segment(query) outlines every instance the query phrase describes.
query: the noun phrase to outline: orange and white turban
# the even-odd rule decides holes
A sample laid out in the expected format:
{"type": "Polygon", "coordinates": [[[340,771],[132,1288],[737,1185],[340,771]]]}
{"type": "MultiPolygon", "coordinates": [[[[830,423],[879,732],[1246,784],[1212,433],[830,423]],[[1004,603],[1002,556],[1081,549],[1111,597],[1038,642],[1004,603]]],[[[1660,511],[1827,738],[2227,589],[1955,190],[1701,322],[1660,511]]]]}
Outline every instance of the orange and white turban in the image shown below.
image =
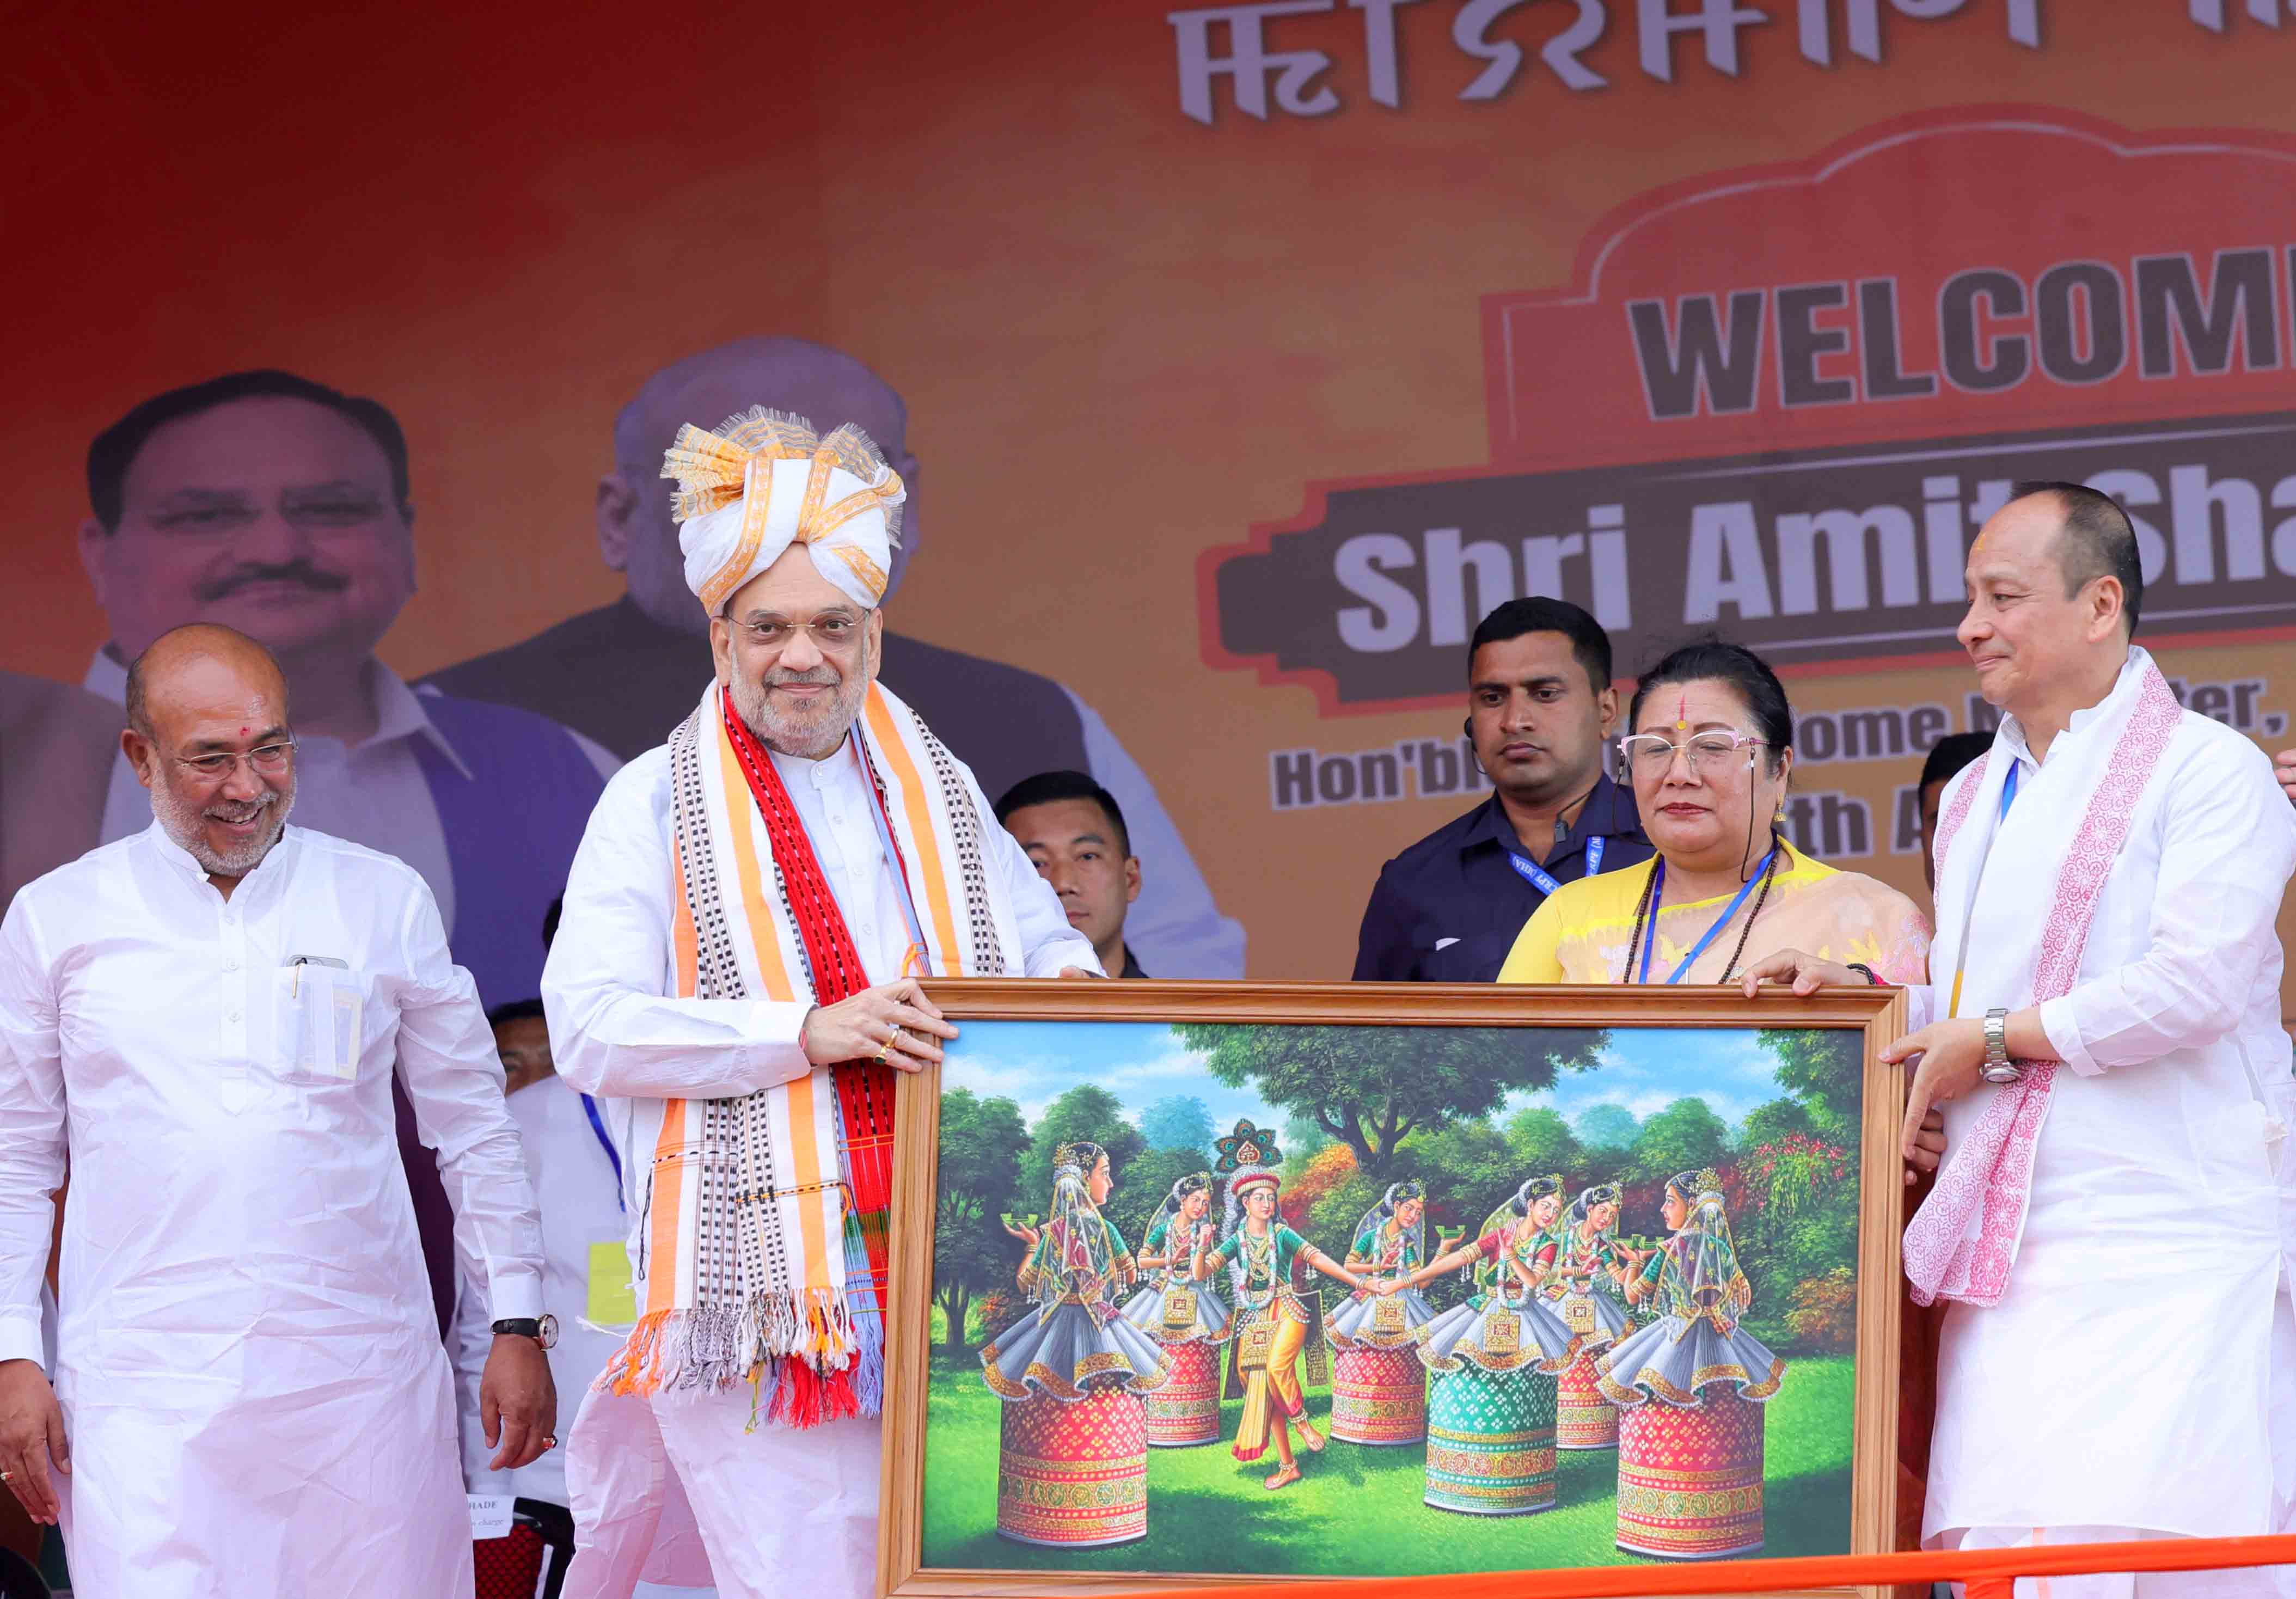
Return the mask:
{"type": "Polygon", "coordinates": [[[677,482],[672,513],[678,520],[685,579],[712,617],[719,614],[733,594],[775,562],[794,543],[803,543],[820,574],[865,609],[875,609],[886,590],[906,488],[864,431],[849,423],[819,439],[807,419],[756,406],[709,431],[686,423],[666,455],[662,475],[677,482]]]}

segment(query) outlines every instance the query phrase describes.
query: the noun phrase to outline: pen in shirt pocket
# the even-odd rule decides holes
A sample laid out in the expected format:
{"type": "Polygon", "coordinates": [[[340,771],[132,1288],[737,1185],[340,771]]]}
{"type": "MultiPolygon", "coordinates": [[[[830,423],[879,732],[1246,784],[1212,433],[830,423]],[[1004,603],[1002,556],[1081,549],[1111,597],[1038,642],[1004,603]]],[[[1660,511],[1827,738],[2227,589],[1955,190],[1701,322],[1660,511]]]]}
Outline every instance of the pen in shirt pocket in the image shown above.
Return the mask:
{"type": "Polygon", "coordinates": [[[348,972],[348,964],[341,959],[321,955],[300,955],[293,958],[289,964],[296,973],[291,990],[291,996],[299,998],[300,969],[306,966],[323,966],[348,972]]]}

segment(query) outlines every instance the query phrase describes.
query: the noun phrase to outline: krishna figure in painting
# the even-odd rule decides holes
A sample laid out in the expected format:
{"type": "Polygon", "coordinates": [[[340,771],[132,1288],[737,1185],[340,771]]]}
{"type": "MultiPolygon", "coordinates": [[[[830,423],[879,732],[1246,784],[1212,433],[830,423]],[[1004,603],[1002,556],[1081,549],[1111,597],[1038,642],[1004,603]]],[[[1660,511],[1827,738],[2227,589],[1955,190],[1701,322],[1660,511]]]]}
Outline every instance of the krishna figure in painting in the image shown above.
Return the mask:
{"type": "Polygon", "coordinates": [[[1234,1455],[1247,1463],[1260,1458],[1272,1437],[1281,1464],[1265,1481],[1270,1491],[1287,1487],[1302,1476],[1289,1435],[1294,1427],[1309,1453],[1321,1453],[1326,1440],[1307,1418],[1301,1369],[1303,1359],[1310,1380],[1324,1380],[1321,1295],[1299,1284],[1300,1267],[1310,1268],[1360,1291],[1368,1283],[1307,1241],[1276,1217],[1279,1180],[1274,1168],[1282,1158],[1272,1134],[1245,1121],[1218,1143],[1217,1172],[1227,1177],[1226,1222],[1221,1242],[1197,1259],[1199,1277],[1223,1267],[1229,1273],[1240,1318],[1229,1363],[1226,1397],[1245,1400],[1234,1455]]]}

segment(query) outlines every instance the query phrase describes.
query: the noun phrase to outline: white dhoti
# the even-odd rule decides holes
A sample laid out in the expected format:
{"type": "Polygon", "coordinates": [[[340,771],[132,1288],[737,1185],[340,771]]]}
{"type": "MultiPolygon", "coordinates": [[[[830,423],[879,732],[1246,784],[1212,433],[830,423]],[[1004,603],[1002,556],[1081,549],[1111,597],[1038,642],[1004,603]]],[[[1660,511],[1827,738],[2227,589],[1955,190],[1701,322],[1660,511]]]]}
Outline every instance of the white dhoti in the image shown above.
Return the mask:
{"type": "Polygon", "coordinates": [[[268,1389],[248,1371],[270,1355],[260,1338],[242,1341],[229,1371],[201,1372],[117,1358],[64,1367],[57,1382],[74,1469],[60,1476],[62,1523],[76,1593],[96,1599],[463,1599],[473,1591],[472,1530],[456,1447],[453,1390],[442,1349],[427,1327],[401,1340],[295,1341],[295,1383],[268,1389]]]}
{"type": "MultiPolygon", "coordinates": [[[[1944,1107],[1949,1154],[1938,1192],[1977,1193],[1960,1167],[2010,1105],[2021,1115],[1961,1232],[1955,1270],[1931,1278],[1956,1298],[1942,1326],[1923,1538],[1933,1548],[2251,1536],[2296,1529],[2296,1329],[2286,1267],[2296,1241],[2296,1157],[2274,1151],[2274,1123],[2296,1119],[2288,1037],[2280,1026],[2281,952],[2273,923],[2296,853],[2289,808],[2254,745],[2191,712],[2144,713],[2139,695],[2166,696],[2136,650],[2112,696],[2059,734],[2037,767],[2013,718],[1983,767],[1970,768],[1947,801],[1970,839],[1939,845],[1939,940],[1931,952],[1939,1010],[1950,1010],[1952,972],[1964,974],[1957,1015],[2033,1004],[2059,1058],[2045,1100],[1983,1086],[1944,1107]],[[2079,942],[2068,942],[2069,889],[2103,862],[2079,942]],[[2038,973],[2070,959],[2079,964],[2050,992],[2038,973]],[[2021,1217],[2013,1177],[2020,1149],[2030,1163],[2021,1217]],[[2013,802],[2004,793],[2012,764],[2022,775],[2013,802]]],[[[2256,1570],[2057,1578],[2017,1586],[2048,1599],[2125,1599],[2135,1594],[2296,1595],[2296,1575],[2256,1570]]],[[[1937,1262],[1926,1208],[1906,1236],[1909,1272],[1937,1262]]]]}
{"type": "Polygon", "coordinates": [[[875,1599],[881,1426],[876,1419],[840,1421],[800,1431],[761,1422],[750,1431],[751,1395],[746,1389],[730,1393],[684,1392],[644,1398],[595,1391],[586,1397],[570,1443],[567,1478],[578,1550],[562,1599],[625,1599],[639,1578],[670,1586],[714,1579],[723,1599],[875,1599]],[[696,1526],[706,1561],[677,1560],[680,1522],[696,1526]]]}

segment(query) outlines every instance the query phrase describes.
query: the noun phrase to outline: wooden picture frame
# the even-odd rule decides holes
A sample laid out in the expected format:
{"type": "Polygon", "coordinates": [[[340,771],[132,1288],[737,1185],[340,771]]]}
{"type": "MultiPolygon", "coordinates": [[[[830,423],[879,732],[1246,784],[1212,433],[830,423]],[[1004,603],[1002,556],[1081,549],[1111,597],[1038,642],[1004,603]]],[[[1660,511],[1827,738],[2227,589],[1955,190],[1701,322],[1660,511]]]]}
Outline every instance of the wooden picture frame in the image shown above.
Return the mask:
{"type": "MultiPolygon", "coordinates": [[[[926,988],[952,1021],[1278,1025],[1414,1029],[1809,1029],[1857,1032],[1860,1050],[1854,1349],[1850,1356],[1854,1435],[1849,1468],[1847,1547],[1815,1553],[1880,1554],[1894,1548],[1902,1182],[1898,1150],[1904,1095],[1897,1070],[1879,1062],[1879,1051],[1906,1030],[1903,991],[1882,988],[1828,988],[1803,1000],[1777,995],[1749,1002],[1730,990],[1698,988],[1134,981],[1112,982],[935,980],[926,988]]],[[[887,1599],[957,1599],[1187,1590],[1251,1580],[1318,1580],[1352,1571],[1165,1570],[954,1566],[926,1564],[927,1405],[931,1388],[935,1227],[942,1070],[962,1071],[966,1045],[960,1037],[947,1067],[902,1078],[893,1201],[879,1580],[887,1599]]],[[[1716,1592],[1727,1591],[1727,1558],[1715,1561],[1716,1592]]],[[[1462,1534],[1472,1534],[1480,1518],[1458,1516],[1462,1534]]],[[[1473,1570],[1517,1570],[1521,1561],[1473,1570]]]]}

